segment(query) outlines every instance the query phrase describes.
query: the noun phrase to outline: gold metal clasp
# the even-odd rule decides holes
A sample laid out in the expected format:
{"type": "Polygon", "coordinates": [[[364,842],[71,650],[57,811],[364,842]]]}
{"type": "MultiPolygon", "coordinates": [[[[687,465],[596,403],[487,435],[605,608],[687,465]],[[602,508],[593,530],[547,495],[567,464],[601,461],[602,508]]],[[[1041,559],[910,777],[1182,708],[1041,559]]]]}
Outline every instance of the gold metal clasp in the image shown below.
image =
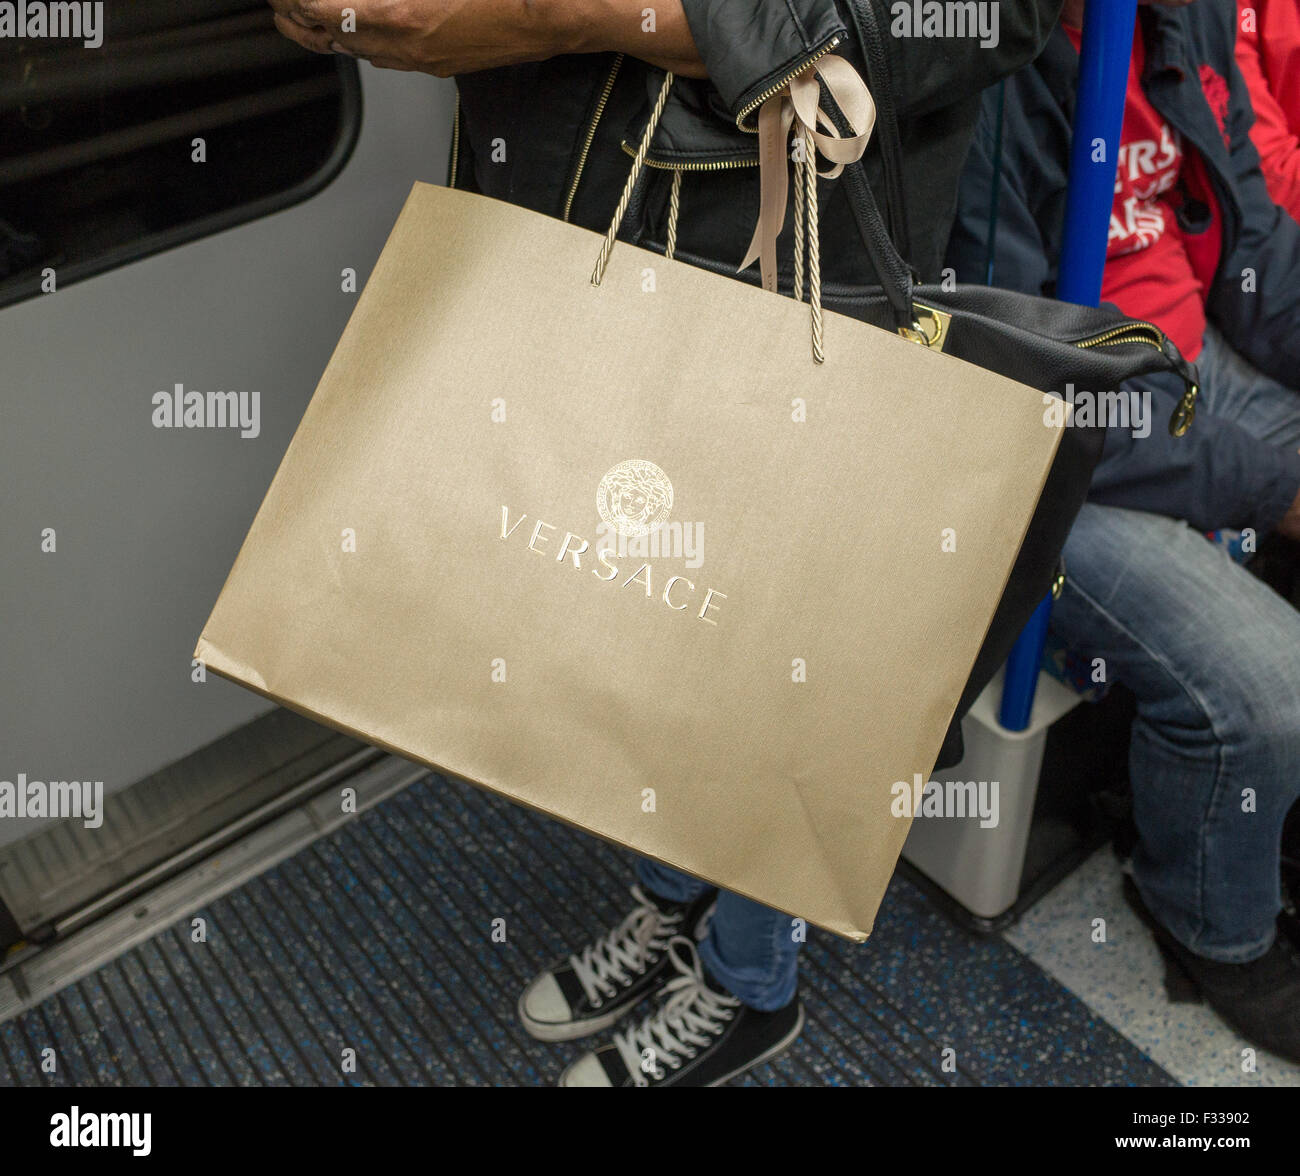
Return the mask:
{"type": "Polygon", "coordinates": [[[1181,437],[1186,434],[1195,418],[1196,410],[1196,403],[1199,392],[1199,386],[1191,383],[1176,407],[1169,422],[1169,433],[1175,437],[1181,437]]]}
{"type": "Polygon", "coordinates": [[[913,303],[917,318],[911,327],[899,327],[899,333],[903,338],[934,350],[942,351],[945,345],[951,318],[949,313],[917,303],[913,303]]]}

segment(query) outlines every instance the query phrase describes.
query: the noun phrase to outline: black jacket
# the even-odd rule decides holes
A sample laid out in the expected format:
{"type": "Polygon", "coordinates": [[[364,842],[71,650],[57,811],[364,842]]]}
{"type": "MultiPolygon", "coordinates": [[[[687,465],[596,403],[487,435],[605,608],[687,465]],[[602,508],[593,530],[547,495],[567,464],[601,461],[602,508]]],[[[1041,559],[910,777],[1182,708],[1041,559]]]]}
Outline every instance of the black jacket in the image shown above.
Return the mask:
{"type": "MultiPolygon", "coordinates": [[[[706,260],[733,271],[745,252],[758,212],[757,144],[750,112],[759,98],[831,45],[867,78],[862,54],[852,36],[847,0],[684,0],[685,12],[710,79],[677,79],[655,140],[647,173],[620,236],[662,249],[672,168],[684,169],[677,254],[684,260],[706,260]]],[[[570,56],[461,76],[454,184],[605,231],[632,162],[625,145],[636,148],[664,74],[635,58],[607,54],[570,56]]],[[[953,215],[959,170],[979,112],[976,93],[1035,57],[1055,23],[1061,0],[1014,0],[1001,3],[997,46],[981,47],[978,37],[942,38],[883,37],[892,87],[898,104],[909,234],[900,251],[925,280],[936,280],[953,215]]],[[[834,306],[834,286],[878,285],[838,184],[821,183],[821,255],[826,302],[834,306]]],[[[878,152],[868,148],[867,170],[882,202],[878,152]]],[[[879,26],[888,31],[892,19],[887,0],[864,0],[875,5],[879,26]]],[[[789,235],[779,252],[783,274],[791,270],[789,235]]]]}
{"type": "MultiPolygon", "coordinates": [[[[1140,10],[1147,60],[1141,84],[1154,107],[1201,160],[1222,215],[1222,240],[1218,271],[1206,299],[1207,316],[1238,352],[1271,377],[1294,387],[1300,368],[1300,227],[1270,200],[1249,133],[1253,118],[1248,91],[1233,59],[1237,9],[1233,0],[1201,0],[1183,9],[1148,7],[1140,10]],[[1243,290],[1243,277],[1252,274],[1254,290],[1243,290]]],[[[1233,422],[1202,412],[1186,436],[1174,439],[1160,425],[1183,392],[1177,378],[1149,377],[1142,385],[1152,391],[1154,428],[1148,437],[1134,438],[1126,429],[1111,429],[1089,493],[1093,502],[1179,517],[1202,529],[1252,527],[1265,532],[1278,522],[1300,491],[1300,456],[1257,438],[1233,422]]],[[[1038,60],[1005,83],[993,283],[1027,293],[1053,295],[1062,238],[1066,183],[1079,59],[1065,32],[1058,27],[1038,60]]],[[[996,92],[989,92],[970,153],[948,259],[961,281],[984,281],[997,119],[996,92]]],[[[1209,222],[1204,203],[1188,199],[1178,215],[1185,232],[1204,231],[1209,222]]]]}

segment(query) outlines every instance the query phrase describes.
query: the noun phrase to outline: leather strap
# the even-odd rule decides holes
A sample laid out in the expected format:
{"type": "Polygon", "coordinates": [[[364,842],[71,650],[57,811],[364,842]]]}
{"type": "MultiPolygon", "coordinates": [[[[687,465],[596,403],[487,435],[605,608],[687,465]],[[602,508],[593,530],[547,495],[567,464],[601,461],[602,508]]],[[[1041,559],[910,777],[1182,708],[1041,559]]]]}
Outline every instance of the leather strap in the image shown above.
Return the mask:
{"type": "Polygon", "coordinates": [[[916,315],[913,305],[913,275],[910,267],[899,254],[886,228],[861,161],[845,168],[843,180],[848,198],[849,206],[891,309],[895,329],[912,328],[916,325],[916,315]]]}
{"type": "Polygon", "coordinates": [[[868,85],[877,103],[876,139],[881,156],[885,186],[885,210],[892,239],[899,250],[906,253],[910,244],[906,199],[903,191],[901,143],[891,70],[875,0],[849,0],[849,11],[864,58],[868,85]]]}
{"type": "MultiPolygon", "coordinates": [[[[916,315],[913,305],[914,273],[897,250],[886,226],[862,163],[860,159],[845,166],[842,179],[850,209],[890,308],[894,329],[910,329],[916,327],[916,315]]],[[[841,130],[846,120],[830,96],[825,103],[826,111],[841,130]]]]}

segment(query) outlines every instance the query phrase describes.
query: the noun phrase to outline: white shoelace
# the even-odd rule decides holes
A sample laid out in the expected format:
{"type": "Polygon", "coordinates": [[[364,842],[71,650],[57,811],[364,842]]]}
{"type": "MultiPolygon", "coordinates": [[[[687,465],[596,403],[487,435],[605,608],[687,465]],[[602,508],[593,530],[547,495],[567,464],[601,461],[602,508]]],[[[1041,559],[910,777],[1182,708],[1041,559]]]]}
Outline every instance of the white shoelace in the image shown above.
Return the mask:
{"type": "Polygon", "coordinates": [[[657,1012],[646,1018],[636,1028],[614,1035],[613,1043],[637,1087],[649,1086],[648,1072],[659,1080],[665,1076],[664,1065],[675,1071],[687,1060],[695,1057],[699,1047],[707,1046],[734,1016],[741,1002],[733,997],[716,992],[707,985],[694,943],[682,936],[675,936],[669,941],[668,950],[671,961],[679,974],[665,985],[663,993],[666,997],[657,1012]]]}
{"type": "Polygon", "coordinates": [[[634,885],[630,890],[638,906],[603,938],[587,946],[580,955],[570,955],[569,963],[593,1008],[600,1008],[604,998],[616,996],[619,985],[626,985],[630,979],[629,972],[644,973],[651,951],[665,949],[682,916],[678,914],[664,915],[638,886],[634,885]]]}

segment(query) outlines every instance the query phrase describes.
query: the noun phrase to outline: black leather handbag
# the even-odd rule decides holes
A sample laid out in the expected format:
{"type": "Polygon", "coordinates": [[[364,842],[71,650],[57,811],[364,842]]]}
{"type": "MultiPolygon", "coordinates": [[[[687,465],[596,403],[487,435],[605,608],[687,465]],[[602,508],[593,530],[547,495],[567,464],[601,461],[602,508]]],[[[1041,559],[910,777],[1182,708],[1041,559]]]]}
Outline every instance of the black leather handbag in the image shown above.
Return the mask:
{"type": "MultiPolygon", "coordinates": [[[[1197,372],[1159,328],[1107,309],[1082,306],[985,286],[959,284],[953,289],[918,284],[893,242],[907,239],[898,124],[876,10],[870,0],[851,0],[850,7],[867,66],[867,81],[876,105],[875,134],[881,151],[890,227],[886,227],[861,160],[846,166],[842,177],[855,219],[882,287],[863,296],[836,297],[832,289],[825,292],[826,305],[1049,393],[1058,395],[1068,382],[1088,389],[1113,389],[1132,377],[1172,370],[1184,379],[1185,393],[1168,425],[1172,434],[1181,436],[1192,424],[1198,388],[1197,372]]],[[[1007,657],[1019,633],[1058,577],[1061,551],[1085,497],[1104,444],[1104,428],[1067,428],[1007,585],[944,742],[936,768],[950,767],[963,756],[959,721],[1007,657]]],[[[848,125],[831,110],[843,134],[848,125]]]]}

